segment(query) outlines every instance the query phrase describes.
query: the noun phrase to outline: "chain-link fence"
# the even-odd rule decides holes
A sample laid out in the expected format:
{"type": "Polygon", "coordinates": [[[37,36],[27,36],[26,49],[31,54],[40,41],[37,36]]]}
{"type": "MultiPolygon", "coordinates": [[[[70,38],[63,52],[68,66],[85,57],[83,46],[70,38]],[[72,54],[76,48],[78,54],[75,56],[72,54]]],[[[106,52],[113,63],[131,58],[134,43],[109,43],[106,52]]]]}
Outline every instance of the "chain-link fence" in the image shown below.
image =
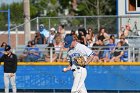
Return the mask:
{"type": "MultiPolygon", "coordinates": [[[[127,26],[129,24],[131,28],[129,32],[131,34],[128,36],[133,37],[139,37],[140,35],[140,16],[67,16],[65,17],[38,17],[31,20],[29,20],[29,21],[31,25],[31,29],[30,33],[31,35],[31,39],[35,38],[34,37],[34,33],[39,30],[39,26],[40,24],[44,24],[45,28],[48,30],[52,27],[54,27],[56,30],[57,32],[59,24],[63,24],[65,27],[65,31],[69,33],[72,29],[76,30],[80,27],[79,26],[83,25],[83,26],[86,30],[89,27],[93,28],[94,35],[95,33],[96,35],[99,31],[100,27],[105,27],[106,31],[110,34],[114,34],[118,35],[118,34],[121,30],[123,33],[126,28],[126,24],[127,26]]],[[[25,24],[15,25],[15,26],[11,28],[11,35],[10,33],[11,39],[11,45],[14,47],[18,46],[16,45],[21,45],[25,44],[25,39],[24,37],[26,33],[24,33],[24,25],[28,23],[23,23],[25,24]]],[[[1,31],[1,35],[0,39],[3,39],[3,41],[7,41],[5,37],[6,34],[8,33],[1,31]],[[3,35],[4,37],[2,37],[3,35]]],[[[5,25],[6,27],[6,22],[5,25]]],[[[5,29],[0,29],[3,30],[5,29]]]]}

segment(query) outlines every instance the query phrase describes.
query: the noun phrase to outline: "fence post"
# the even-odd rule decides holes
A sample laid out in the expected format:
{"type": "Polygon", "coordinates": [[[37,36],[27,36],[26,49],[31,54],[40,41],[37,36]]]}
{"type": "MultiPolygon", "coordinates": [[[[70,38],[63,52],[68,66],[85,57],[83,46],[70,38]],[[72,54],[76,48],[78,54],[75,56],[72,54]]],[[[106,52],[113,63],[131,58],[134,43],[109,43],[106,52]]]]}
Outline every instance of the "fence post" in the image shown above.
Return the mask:
{"type": "Polygon", "coordinates": [[[84,17],[84,28],[87,29],[86,24],[86,17],[84,17]]]}
{"type": "Polygon", "coordinates": [[[16,30],[16,48],[18,45],[18,31],[17,26],[15,30],[16,30]]]}
{"type": "Polygon", "coordinates": [[[50,23],[51,25],[50,21],[50,17],[49,19],[49,26],[48,30],[50,30],[50,25],[51,27],[50,23]]]}
{"type": "Polygon", "coordinates": [[[36,19],[37,25],[37,31],[39,31],[39,18],[37,16],[37,21],[36,19]]]}
{"type": "Polygon", "coordinates": [[[49,46],[50,50],[50,62],[52,62],[53,50],[52,49],[54,48],[50,47],[49,46]]]}

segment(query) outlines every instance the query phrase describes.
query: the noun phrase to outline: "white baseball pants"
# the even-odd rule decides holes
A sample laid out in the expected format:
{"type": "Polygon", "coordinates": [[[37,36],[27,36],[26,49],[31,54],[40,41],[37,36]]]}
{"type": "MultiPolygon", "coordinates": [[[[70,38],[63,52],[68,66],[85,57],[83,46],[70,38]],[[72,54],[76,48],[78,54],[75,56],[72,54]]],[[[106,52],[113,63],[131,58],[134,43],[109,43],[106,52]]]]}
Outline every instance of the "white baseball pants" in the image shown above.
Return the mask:
{"type": "Polygon", "coordinates": [[[74,80],[72,88],[71,93],[87,93],[86,87],[85,86],[85,82],[84,82],[86,78],[87,74],[87,72],[86,68],[80,67],[79,69],[75,69],[74,73],[73,71],[74,80]]]}
{"type": "Polygon", "coordinates": [[[9,93],[9,83],[11,83],[12,86],[12,91],[13,91],[13,93],[16,93],[17,90],[16,90],[16,82],[15,82],[15,78],[16,78],[15,73],[14,76],[10,77],[10,73],[4,73],[4,85],[5,85],[5,93],[9,93]],[[10,81],[10,82],[9,82],[10,81]]]}

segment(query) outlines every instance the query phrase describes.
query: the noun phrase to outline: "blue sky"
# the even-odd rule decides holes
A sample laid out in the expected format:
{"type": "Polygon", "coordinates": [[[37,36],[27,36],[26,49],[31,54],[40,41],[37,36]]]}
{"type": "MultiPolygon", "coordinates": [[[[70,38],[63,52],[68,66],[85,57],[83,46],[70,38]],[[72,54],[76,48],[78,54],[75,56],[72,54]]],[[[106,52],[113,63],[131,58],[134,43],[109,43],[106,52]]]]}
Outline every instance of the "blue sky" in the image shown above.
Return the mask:
{"type": "Polygon", "coordinates": [[[0,5],[3,3],[7,4],[11,4],[13,2],[20,2],[24,0],[0,0],[0,5]]]}

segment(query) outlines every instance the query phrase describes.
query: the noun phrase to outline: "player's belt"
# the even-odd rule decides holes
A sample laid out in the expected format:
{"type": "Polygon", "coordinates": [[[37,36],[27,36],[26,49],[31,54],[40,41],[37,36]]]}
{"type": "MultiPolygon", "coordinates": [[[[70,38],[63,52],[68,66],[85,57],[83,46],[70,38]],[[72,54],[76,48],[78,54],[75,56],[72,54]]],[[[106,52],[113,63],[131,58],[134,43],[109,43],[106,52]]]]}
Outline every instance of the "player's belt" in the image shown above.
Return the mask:
{"type": "MultiPolygon", "coordinates": [[[[75,67],[77,68],[75,69],[72,69],[73,72],[76,71],[76,69],[81,69],[79,68],[81,67],[75,67]]],[[[85,67],[86,66],[82,67],[85,68],[85,67]]]]}

